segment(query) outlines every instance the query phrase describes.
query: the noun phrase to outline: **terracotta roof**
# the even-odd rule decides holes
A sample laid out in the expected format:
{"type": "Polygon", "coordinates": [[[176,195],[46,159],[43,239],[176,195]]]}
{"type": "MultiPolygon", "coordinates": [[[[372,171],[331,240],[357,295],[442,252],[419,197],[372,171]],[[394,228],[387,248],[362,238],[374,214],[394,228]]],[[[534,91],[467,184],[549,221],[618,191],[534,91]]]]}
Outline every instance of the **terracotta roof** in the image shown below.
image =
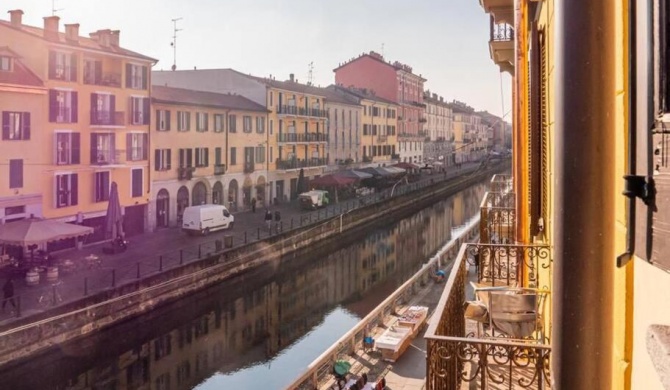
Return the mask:
{"type": "Polygon", "coordinates": [[[143,60],[157,62],[158,60],[121,47],[112,45],[106,47],[99,44],[96,40],[86,37],[80,36],[77,42],[69,40],[67,40],[65,33],[59,31],[57,38],[46,38],[44,35],[44,29],[23,24],[19,28],[12,26],[11,22],[3,20],[0,20],[0,26],[11,28],[17,31],[21,31],[25,33],[39,38],[49,42],[55,42],[75,48],[88,49],[98,51],[102,53],[114,54],[132,57],[143,60]]]}
{"type": "Polygon", "coordinates": [[[379,102],[389,104],[398,105],[398,103],[375,95],[371,94],[369,90],[356,88],[346,88],[341,86],[337,86],[333,85],[328,88],[332,87],[335,89],[344,93],[349,94],[361,99],[365,99],[379,102]]]}
{"type": "Polygon", "coordinates": [[[44,86],[43,80],[40,78],[22,63],[17,54],[7,47],[0,47],[0,55],[8,56],[13,58],[13,67],[12,71],[0,71],[0,84],[7,84],[42,87],[44,86]]]}
{"type": "Polygon", "coordinates": [[[190,105],[217,108],[263,112],[268,112],[267,108],[239,95],[225,94],[199,91],[187,89],[153,85],[151,91],[152,101],[156,103],[190,105]]]}
{"type": "Polygon", "coordinates": [[[359,56],[344,63],[343,63],[333,70],[333,73],[340,69],[365,57],[372,59],[381,63],[396,70],[402,70],[415,76],[420,78],[424,82],[428,80],[421,76],[406,69],[401,66],[399,66],[395,63],[386,62],[381,56],[381,58],[376,55],[372,55],[369,53],[364,53],[359,56]]]}

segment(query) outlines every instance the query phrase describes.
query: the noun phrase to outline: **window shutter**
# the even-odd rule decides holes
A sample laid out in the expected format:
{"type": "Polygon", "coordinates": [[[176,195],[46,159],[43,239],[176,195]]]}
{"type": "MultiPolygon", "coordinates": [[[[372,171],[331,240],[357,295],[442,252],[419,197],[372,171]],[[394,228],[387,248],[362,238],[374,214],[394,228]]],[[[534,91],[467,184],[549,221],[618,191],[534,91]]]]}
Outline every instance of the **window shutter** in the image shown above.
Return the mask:
{"type": "Polygon", "coordinates": [[[161,170],[161,150],[157,149],[155,149],[155,170],[157,171],[161,170]]]}
{"type": "Polygon", "coordinates": [[[189,148],[187,150],[186,148],[187,163],[187,167],[193,167],[193,149],[189,148]]]}
{"type": "Polygon", "coordinates": [[[77,205],[78,203],[78,175],[76,174],[70,174],[70,190],[71,188],[70,201],[71,199],[70,205],[77,205]]]}
{"type": "Polygon", "coordinates": [[[170,110],[166,110],[165,112],[166,120],[166,130],[171,130],[171,112],[170,110]]]}
{"type": "Polygon", "coordinates": [[[9,165],[10,175],[10,188],[23,188],[23,159],[11,159],[9,165]]]}
{"type": "Polygon", "coordinates": [[[220,147],[216,147],[215,150],[215,165],[219,166],[220,164],[221,166],[221,149],[220,147]]]}
{"type": "Polygon", "coordinates": [[[160,131],[161,129],[161,123],[160,116],[161,110],[155,110],[155,127],[157,131],[160,131]]]}
{"type": "Polygon", "coordinates": [[[179,149],[179,168],[181,168],[186,167],[185,160],[185,150],[183,149],[179,149]]]}
{"type": "Polygon", "coordinates": [[[148,134],[144,133],[146,134],[142,134],[142,160],[147,160],[148,158],[148,150],[149,146],[148,141],[148,134]]]}
{"type": "Polygon", "coordinates": [[[7,140],[5,139],[9,139],[9,112],[3,110],[2,115],[2,139],[7,140]]]}
{"type": "Polygon", "coordinates": [[[548,130],[548,114],[547,110],[548,102],[548,79],[547,58],[545,36],[544,30],[540,30],[538,40],[539,45],[540,79],[540,103],[539,122],[541,127],[540,131],[541,159],[541,188],[540,186],[541,216],[546,227],[548,221],[548,209],[549,179],[548,130]]]}
{"type": "Polygon", "coordinates": [[[59,105],[58,107],[57,96],[58,92],[57,91],[52,89],[53,90],[49,90],[49,121],[52,122],[56,122],[58,111],[59,105]]]}
{"type": "Polygon", "coordinates": [[[132,134],[128,133],[127,135],[126,133],[126,157],[127,161],[133,161],[132,156],[132,134]]]}
{"type": "Polygon", "coordinates": [[[143,124],[145,125],[149,125],[150,123],[150,99],[146,97],[142,99],[143,109],[143,124]]]}
{"type": "Polygon", "coordinates": [[[167,162],[166,169],[169,170],[171,169],[171,149],[167,149],[166,164],[167,162]]]}
{"type": "Polygon", "coordinates": [[[90,106],[90,116],[91,114],[90,123],[93,124],[99,124],[97,120],[97,106],[98,94],[96,93],[91,93],[90,106]]]}
{"type": "Polygon", "coordinates": [[[123,123],[117,123],[116,118],[116,102],[115,95],[111,95],[110,98],[110,112],[112,123],[115,125],[120,125],[123,123]]]}
{"type": "Polygon", "coordinates": [[[148,79],[148,70],[147,66],[142,66],[142,89],[146,90],[147,89],[148,79]]]}
{"type": "Polygon", "coordinates": [[[71,92],[72,112],[72,123],[77,123],[78,121],[78,92],[74,91],[72,92],[71,92]]]}
{"type": "Polygon", "coordinates": [[[102,81],[102,62],[100,61],[95,61],[94,64],[94,70],[95,80],[98,82],[102,81]]]}
{"type": "Polygon", "coordinates": [[[78,58],[76,54],[71,54],[70,73],[70,81],[78,81],[77,74],[78,68],[78,64],[77,62],[78,58]]]}
{"type": "Polygon", "coordinates": [[[48,75],[49,79],[55,79],[56,77],[55,69],[56,67],[56,53],[50,50],[49,55],[49,64],[48,75]]]}
{"type": "Polygon", "coordinates": [[[540,134],[542,130],[540,120],[540,88],[541,78],[539,70],[539,59],[540,55],[539,44],[539,36],[536,24],[533,24],[531,32],[530,69],[529,86],[528,90],[529,126],[529,161],[530,173],[529,178],[530,182],[529,189],[530,193],[529,206],[531,236],[540,233],[538,221],[541,215],[541,197],[540,184],[542,177],[541,168],[541,140],[540,134]]]}
{"type": "Polygon", "coordinates": [[[60,207],[58,199],[59,197],[59,181],[60,175],[56,175],[54,176],[53,187],[53,205],[56,209],[60,207]]]}
{"type": "Polygon", "coordinates": [[[29,140],[31,135],[30,132],[31,123],[30,122],[30,113],[25,111],[22,115],[22,124],[23,130],[22,128],[23,135],[23,139],[28,140],[29,140]]]}
{"type": "Polygon", "coordinates": [[[204,148],[205,158],[204,157],[205,162],[205,166],[208,167],[209,165],[209,148],[204,148]]]}
{"type": "Polygon", "coordinates": [[[126,88],[131,88],[132,84],[131,78],[132,72],[132,65],[130,64],[126,64],[125,81],[126,88]]]}
{"type": "Polygon", "coordinates": [[[71,159],[70,163],[74,165],[75,164],[80,164],[80,133],[71,133],[71,159]]]}
{"type": "Polygon", "coordinates": [[[98,151],[97,146],[97,140],[99,135],[95,133],[91,133],[90,157],[90,163],[94,165],[97,161],[97,155],[98,151]]]}

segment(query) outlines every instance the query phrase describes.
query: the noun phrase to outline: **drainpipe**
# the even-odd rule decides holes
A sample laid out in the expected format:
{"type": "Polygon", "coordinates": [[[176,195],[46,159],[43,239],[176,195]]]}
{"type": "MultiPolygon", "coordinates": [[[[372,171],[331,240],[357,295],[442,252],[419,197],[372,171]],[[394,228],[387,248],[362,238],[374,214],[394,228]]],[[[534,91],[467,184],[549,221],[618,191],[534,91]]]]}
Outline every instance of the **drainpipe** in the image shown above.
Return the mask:
{"type": "Polygon", "coordinates": [[[607,130],[615,128],[615,44],[615,14],[610,0],[563,0],[555,3],[556,30],[556,96],[555,195],[554,264],[552,302],[553,323],[552,332],[552,388],[578,390],[612,388],[612,347],[614,251],[614,177],[615,142],[607,130]]]}

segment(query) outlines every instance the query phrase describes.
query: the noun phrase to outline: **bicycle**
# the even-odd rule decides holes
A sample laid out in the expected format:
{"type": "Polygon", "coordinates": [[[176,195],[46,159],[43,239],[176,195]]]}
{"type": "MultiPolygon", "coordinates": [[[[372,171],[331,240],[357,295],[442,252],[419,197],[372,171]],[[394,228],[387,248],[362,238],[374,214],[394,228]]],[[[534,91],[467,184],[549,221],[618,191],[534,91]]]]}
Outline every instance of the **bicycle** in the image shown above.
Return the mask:
{"type": "Polygon", "coordinates": [[[51,285],[53,289],[49,290],[43,290],[37,300],[38,305],[43,308],[46,308],[50,306],[55,306],[64,301],[59,291],[59,286],[62,285],[62,281],[59,281],[51,285]]]}

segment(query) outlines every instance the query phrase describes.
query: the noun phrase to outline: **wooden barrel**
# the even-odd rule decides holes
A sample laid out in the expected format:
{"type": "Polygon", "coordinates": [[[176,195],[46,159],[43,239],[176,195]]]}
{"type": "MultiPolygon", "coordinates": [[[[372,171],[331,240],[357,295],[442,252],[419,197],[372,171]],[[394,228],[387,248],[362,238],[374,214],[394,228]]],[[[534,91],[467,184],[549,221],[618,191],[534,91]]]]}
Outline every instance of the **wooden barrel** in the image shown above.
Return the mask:
{"type": "Polygon", "coordinates": [[[59,274],[57,273],[59,272],[58,267],[48,267],[46,273],[46,281],[49,282],[56,282],[58,279],[59,274]]]}
{"type": "Polygon", "coordinates": [[[35,271],[28,271],[26,274],[26,284],[29,286],[34,286],[39,284],[39,273],[35,271]]]}

